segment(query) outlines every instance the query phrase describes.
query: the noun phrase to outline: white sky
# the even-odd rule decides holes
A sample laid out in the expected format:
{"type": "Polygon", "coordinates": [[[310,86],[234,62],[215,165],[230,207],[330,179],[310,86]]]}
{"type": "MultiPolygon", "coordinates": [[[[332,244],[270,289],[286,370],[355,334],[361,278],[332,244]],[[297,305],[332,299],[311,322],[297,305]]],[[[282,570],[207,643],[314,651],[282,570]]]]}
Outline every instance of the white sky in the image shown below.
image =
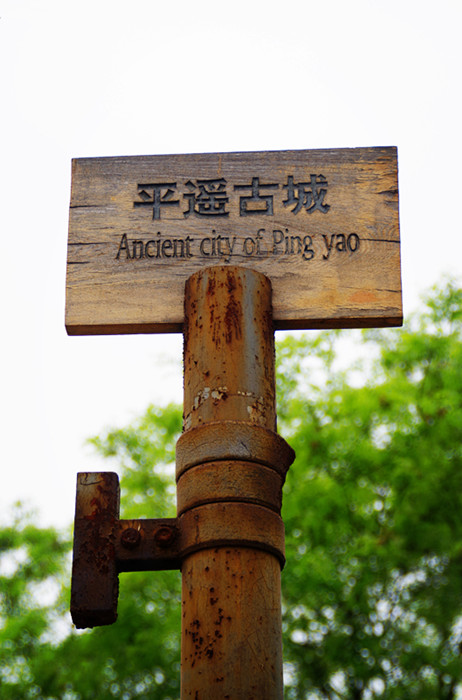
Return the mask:
{"type": "Polygon", "coordinates": [[[457,214],[460,200],[461,126],[461,0],[344,0],[275,2],[271,0],[197,1],[45,0],[0,0],[0,112],[1,354],[1,508],[21,497],[41,508],[43,522],[63,525],[73,519],[76,471],[114,468],[97,460],[83,442],[106,426],[121,426],[143,412],[149,402],[181,401],[181,336],[129,336],[68,338],[64,328],[64,296],[71,157],[226,151],[296,149],[394,145],[398,146],[403,285],[405,313],[416,307],[420,293],[447,273],[461,274],[462,234],[457,214]],[[169,366],[159,361],[161,354],[172,360],[169,366]]]}

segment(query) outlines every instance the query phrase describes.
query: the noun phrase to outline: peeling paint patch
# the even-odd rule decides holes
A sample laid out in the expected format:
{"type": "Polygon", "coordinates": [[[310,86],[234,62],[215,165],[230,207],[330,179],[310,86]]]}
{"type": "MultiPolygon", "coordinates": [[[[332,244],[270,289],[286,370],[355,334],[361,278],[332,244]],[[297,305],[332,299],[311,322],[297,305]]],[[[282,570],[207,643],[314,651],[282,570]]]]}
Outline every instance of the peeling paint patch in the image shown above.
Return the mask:
{"type": "Polygon", "coordinates": [[[212,390],[211,395],[211,396],[215,403],[221,400],[226,400],[228,396],[228,389],[225,385],[224,387],[216,387],[218,388],[212,390]]]}
{"type": "Polygon", "coordinates": [[[256,424],[265,425],[266,410],[264,401],[262,397],[258,397],[251,405],[247,406],[247,410],[250,419],[252,423],[256,424]]]}
{"type": "Polygon", "coordinates": [[[193,410],[197,410],[200,406],[205,401],[209,398],[210,394],[210,388],[208,387],[204,387],[203,389],[198,392],[194,398],[193,405],[193,410]]]}

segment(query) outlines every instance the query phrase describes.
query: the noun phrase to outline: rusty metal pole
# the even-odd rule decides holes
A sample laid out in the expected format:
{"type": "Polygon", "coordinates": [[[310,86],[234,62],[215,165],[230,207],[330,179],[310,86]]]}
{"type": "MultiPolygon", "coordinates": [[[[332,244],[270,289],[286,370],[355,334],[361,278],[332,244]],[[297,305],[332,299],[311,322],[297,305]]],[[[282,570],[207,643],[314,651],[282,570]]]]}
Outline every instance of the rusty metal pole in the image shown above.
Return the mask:
{"type": "Polygon", "coordinates": [[[230,700],[281,700],[283,696],[280,571],[284,561],[284,533],[280,510],[284,477],[293,457],[293,451],[276,433],[274,346],[270,280],[253,270],[227,266],[208,268],[193,275],[186,283],[184,343],[184,430],[177,447],[178,518],[192,545],[182,560],[182,617],[181,698],[199,700],[226,698],[230,700]]]}

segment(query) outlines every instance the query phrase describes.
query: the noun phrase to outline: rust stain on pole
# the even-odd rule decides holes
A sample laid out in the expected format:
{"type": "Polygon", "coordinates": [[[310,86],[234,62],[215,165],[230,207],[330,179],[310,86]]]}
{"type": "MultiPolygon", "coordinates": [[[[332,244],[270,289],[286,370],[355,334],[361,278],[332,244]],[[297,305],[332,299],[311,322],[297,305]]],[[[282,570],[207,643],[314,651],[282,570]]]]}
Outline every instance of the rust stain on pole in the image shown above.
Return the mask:
{"type": "Polygon", "coordinates": [[[216,700],[221,697],[236,700],[281,700],[283,696],[280,593],[280,566],[275,558],[261,551],[235,547],[201,551],[187,559],[182,568],[183,583],[182,600],[184,610],[182,622],[182,699],[216,700]]]}
{"type": "Polygon", "coordinates": [[[184,342],[184,432],[177,444],[178,518],[182,535],[182,611],[181,698],[199,700],[234,699],[281,700],[283,696],[280,570],[284,562],[284,533],[280,512],[282,487],[286,472],[294,456],[292,450],[275,432],[276,422],[273,330],[270,281],[260,273],[243,268],[217,267],[198,272],[186,282],[184,342]]]}

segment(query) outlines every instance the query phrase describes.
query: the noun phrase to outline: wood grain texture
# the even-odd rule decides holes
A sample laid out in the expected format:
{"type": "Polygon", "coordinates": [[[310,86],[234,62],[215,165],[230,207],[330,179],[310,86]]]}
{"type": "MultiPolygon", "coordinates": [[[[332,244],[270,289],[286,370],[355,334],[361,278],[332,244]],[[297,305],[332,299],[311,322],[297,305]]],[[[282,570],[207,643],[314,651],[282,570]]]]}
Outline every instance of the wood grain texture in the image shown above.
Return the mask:
{"type": "Polygon", "coordinates": [[[205,267],[220,265],[246,266],[269,276],[273,287],[273,318],[276,329],[389,326],[401,325],[402,315],[397,171],[397,152],[394,147],[246,153],[203,154],[76,159],[73,163],[67,274],[66,327],[69,334],[182,332],[185,282],[194,273],[205,267]]]}

